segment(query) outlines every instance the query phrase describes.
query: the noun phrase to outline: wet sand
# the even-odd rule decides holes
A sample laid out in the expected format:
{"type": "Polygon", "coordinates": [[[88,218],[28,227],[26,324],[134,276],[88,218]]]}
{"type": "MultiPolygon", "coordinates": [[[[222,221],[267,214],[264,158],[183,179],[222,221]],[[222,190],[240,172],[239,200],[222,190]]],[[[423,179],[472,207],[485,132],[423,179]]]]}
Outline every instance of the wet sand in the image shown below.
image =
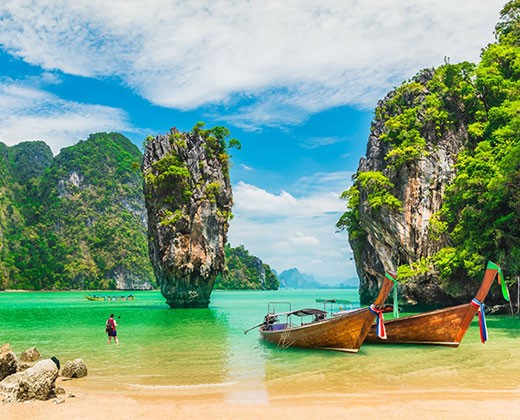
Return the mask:
{"type": "Polygon", "coordinates": [[[459,391],[455,390],[435,391],[418,389],[411,392],[393,392],[357,394],[292,394],[263,398],[256,398],[254,393],[228,395],[220,392],[199,394],[180,394],[160,392],[116,392],[93,390],[83,387],[81,380],[63,382],[60,378],[56,384],[66,390],[63,403],[57,404],[52,400],[0,405],[0,418],[5,419],[162,419],[180,418],[185,419],[280,419],[297,418],[336,419],[341,418],[372,419],[376,416],[388,419],[438,419],[442,418],[459,419],[511,419],[520,414],[520,389],[495,391],[491,390],[459,391]]]}

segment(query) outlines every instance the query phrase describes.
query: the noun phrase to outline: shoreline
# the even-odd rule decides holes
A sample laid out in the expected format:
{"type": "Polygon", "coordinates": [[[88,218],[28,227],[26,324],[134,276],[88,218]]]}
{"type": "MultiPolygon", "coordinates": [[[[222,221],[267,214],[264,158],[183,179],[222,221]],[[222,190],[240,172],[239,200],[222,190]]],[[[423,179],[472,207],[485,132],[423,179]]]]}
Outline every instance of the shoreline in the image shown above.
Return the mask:
{"type": "Polygon", "coordinates": [[[261,391],[226,393],[225,391],[198,393],[176,393],[163,390],[125,391],[90,390],[80,379],[64,381],[60,376],[55,386],[65,388],[64,403],[58,404],[51,400],[0,405],[0,418],[17,419],[137,419],[205,418],[210,419],[251,419],[306,418],[335,419],[347,416],[358,419],[367,419],[383,415],[387,419],[435,419],[442,418],[459,419],[476,418],[510,419],[512,414],[520,411],[520,389],[489,390],[419,389],[402,391],[396,390],[380,392],[346,393],[291,393],[273,396],[261,391]]]}

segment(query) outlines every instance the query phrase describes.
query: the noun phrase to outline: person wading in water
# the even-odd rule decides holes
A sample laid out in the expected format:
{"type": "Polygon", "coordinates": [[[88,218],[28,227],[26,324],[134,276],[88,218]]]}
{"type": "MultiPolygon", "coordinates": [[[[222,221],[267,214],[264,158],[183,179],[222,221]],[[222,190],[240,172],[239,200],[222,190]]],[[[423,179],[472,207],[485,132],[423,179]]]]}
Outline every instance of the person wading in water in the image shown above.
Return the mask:
{"type": "Polygon", "coordinates": [[[116,344],[119,344],[117,336],[117,332],[116,330],[117,324],[114,318],[114,314],[111,314],[109,318],[106,323],[106,331],[108,335],[108,344],[111,344],[111,341],[112,337],[113,337],[116,344]]]}

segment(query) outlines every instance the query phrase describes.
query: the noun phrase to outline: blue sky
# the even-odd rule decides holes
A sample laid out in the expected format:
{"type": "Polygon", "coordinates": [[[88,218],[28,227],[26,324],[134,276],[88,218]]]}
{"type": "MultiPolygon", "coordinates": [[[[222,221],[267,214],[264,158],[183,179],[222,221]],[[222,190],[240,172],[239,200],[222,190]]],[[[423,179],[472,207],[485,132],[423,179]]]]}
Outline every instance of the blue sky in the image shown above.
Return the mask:
{"type": "Polygon", "coordinates": [[[366,149],[374,106],[391,90],[423,68],[441,65],[447,56],[451,62],[477,61],[481,48],[493,41],[493,29],[505,1],[487,0],[341,0],[256,0],[244,1],[201,0],[183,1],[159,0],[74,0],[4,0],[0,6],[0,141],[10,146],[24,140],[45,140],[55,153],[97,131],[120,131],[140,147],[146,136],[165,133],[173,126],[187,131],[199,120],[210,126],[225,124],[242,143],[241,151],[233,150],[231,177],[236,204],[228,238],[233,246],[243,245],[278,271],[294,267],[316,276],[320,281],[334,283],[356,276],[346,235],[333,227],[345,207],[338,195],[350,185],[350,179],[366,149]]]}

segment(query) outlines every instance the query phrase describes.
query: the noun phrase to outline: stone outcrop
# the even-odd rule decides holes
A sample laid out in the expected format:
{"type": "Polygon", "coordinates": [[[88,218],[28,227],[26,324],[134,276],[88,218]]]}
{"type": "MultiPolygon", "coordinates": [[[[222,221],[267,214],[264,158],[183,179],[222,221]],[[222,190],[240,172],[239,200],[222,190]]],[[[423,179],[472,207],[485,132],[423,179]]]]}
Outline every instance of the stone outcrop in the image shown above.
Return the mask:
{"type": "Polygon", "coordinates": [[[24,362],[34,362],[40,359],[41,356],[38,350],[34,347],[28,349],[21,353],[20,360],[24,362]]]}
{"type": "Polygon", "coordinates": [[[86,376],[88,372],[87,367],[85,363],[82,359],[76,359],[72,361],[67,361],[62,369],[61,376],[69,378],[80,378],[86,376]]]}
{"type": "Polygon", "coordinates": [[[40,361],[30,368],[21,372],[13,374],[7,377],[0,382],[0,397],[6,403],[29,401],[34,399],[41,400],[45,400],[54,397],[55,382],[58,375],[58,368],[54,362],[48,358],[40,361]]]}
{"type": "Polygon", "coordinates": [[[225,255],[224,250],[232,204],[232,194],[228,171],[228,157],[224,143],[209,130],[195,129],[187,133],[182,133],[174,128],[169,135],[163,135],[148,139],[145,149],[143,163],[145,201],[148,217],[149,252],[156,279],[167,302],[172,307],[207,307],[216,277],[225,267],[225,255]]]}
{"type": "Polygon", "coordinates": [[[17,372],[18,362],[15,354],[10,348],[9,344],[3,344],[0,348],[0,381],[8,376],[13,374],[17,372]]]}
{"type": "MultiPolygon", "coordinates": [[[[421,258],[431,256],[448,244],[446,237],[435,237],[430,234],[432,216],[440,209],[445,188],[455,176],[455,164],[459,153],[468,140],[467,128],[462,122],[466,119],[461,115],[458,123],[448,128],[440,136],[433,125],[423,120],[420,134],[426,141],[426,149],[421,158],[408,163],[396,169],[389,164],[387,156],[392,147],[390,143],[382,139],[388,130],[383,119],[376,117],[372,124],[368,142],[366,156],[360,160],[358,172],[378,171],[384,174],[394,185],[390,193],[402,203],[402,210],[398,211],[383,207],[374,212],[369,205],[368,192],[360,187],[359,223],[365,235],[349,239],[354,253],[357,272],[360,279],[360,294],[362,303],[368,303],[376,297],[379,288],[377,279],[379,274],[387,270],[396,272],[398,266],[413,263],[421,258]]],[[[449,304],[454,302],[453,298],[445,293],[430,273],[405,284],[400,284],[399,291],[402,300],[411,304],[449,304]]],[[[424,70],[413,80],[424,87],[410,92],[408,96],[403,95],[402,108],[395,110],[387,106],[397,92],[390,92],[384,100],[379,102],[377,115],[399,114],[410,105],[423,101],[427,91],[426,84],[434,75],[434,70],[424,70]]],[[[418,115],[419,121],[425,116],[418,115]]]]}

